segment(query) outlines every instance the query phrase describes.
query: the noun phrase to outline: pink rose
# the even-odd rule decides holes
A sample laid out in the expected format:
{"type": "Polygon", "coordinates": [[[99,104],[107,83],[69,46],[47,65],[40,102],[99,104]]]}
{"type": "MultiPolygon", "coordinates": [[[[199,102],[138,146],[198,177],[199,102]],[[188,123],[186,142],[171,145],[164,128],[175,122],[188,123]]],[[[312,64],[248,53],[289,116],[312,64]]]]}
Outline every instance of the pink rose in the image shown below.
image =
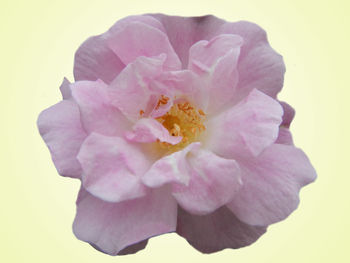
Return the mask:
{"type": "Polygon", "coordinates": [[[54,164],[61,175],[80,179],[82,184],[77,203],[77,213],[72,230],[78,238],[111,255],[134,253],[145,247],[148,239],[154,236],[175,231],[201,252],[210,253],[227,248],[237,248],[254,243],[266,230],[267,226],[284,219],[299,205],[299,189],[315,180],[316,174],[306,155],[293,145],[289,127],[295,112],[288,104],[279,102],[275,97],[282,88],[285,69],[282,57],[273,50],[267,42],[266,33],[257,25],[244,21],[232,23],[210,16],[185,18],[157,15],[130,16],[119,21],[104,34],[92,37],[85,41],[76,53],[74,69],[75,83],[70,83],[65,79],[60,87],[64,100],[40,113],[38,121],[39,130],[51,153],[54,164]]]}

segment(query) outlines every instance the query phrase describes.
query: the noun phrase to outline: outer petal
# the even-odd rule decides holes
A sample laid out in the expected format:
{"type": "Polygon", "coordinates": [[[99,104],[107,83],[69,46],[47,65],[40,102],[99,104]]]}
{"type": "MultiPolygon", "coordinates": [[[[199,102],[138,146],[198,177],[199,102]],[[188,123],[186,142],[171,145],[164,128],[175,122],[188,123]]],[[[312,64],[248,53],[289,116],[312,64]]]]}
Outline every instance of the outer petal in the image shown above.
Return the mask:
{"type": "Polygon", "coordinates": [[[200,77],[205,79],[206,86],[202,88],[208,93],[209,99],[208,112],[209,114],[223,107],[226,103],[230,102],[235,94],[235,89],[238,82],[238,73],[236,68],[240,52],[240,47],[243,43],[242,38],[237,35],[231,35],[227,34],[225,35],[220,35],[210,40],[209,42],[204,40],[198,42],[191,47],[189,53],[190,54],[189,61],[189,69],[197,73],[200,77]]]}
{"type": "Polygon", "coordinates": [[[166,33],[164,28],[162,24],[156,19],[151,16],[147,15],[131,15],[117,21],[109,30],[108,34],[114,35],[127,26],[131,23],[136,22],[142,23],[166,33]]]}
{"type": "Polygon", "coordinates": [[[73,226],[73,230],[78,239],[91,243],[100,250],[111,255],[116,255],[125,248],[144,240],[154,236],[170,232],[175,231],[176,227],[177,208],[176,203],[172,197],[167,193],[167,189],[160,189],[154,190],[146,196],[132,200],[116,203],[105,202],[89,194],[82,189],[77,202],[77,214],[73,226]]]}
{"type": "Polygon", "coordinates": [[[60,90],[62,95],[62,99],[71,99],[71,91],[70,84],[71,84],[68,80],[67,78],[64,78],[62,83],[60,87],[60,90]]]}
{"type": "MultiPolygon", "coordinates": [[[[177,55],[171,45],[166,34],[161,30],[153,25],[147,24],[141,21],[130,21],[127,23],[123,22],[118,24],[118,22],[114,25],[112,33],[108,37],[108,45],[118,56],[125,64],[131,63],[138,57],[143,56],[150,57],[157,56],[163,53],[167,55],[165,66],[168,69],[176,70],[181,68],[181,63],[177,55]]],[[[153,18],[149,17],[150,20],[154,20],[154,23],[159,22],[153,18]]]]}
{"type": "Polygon", "coordinates": [[[245,155],[248,151],[255,156],[259,155],[265,148],[274,143],[277,138],[279,126],[282,120],[283,110],[279,103],[263,93],[257,90],[253,90],[245,99],[235,106],[212,119],[208,126],[209,135],[207,143],[209,148],[220,155],[226,158],[234,158],[243,154],[245,155]]]}
{"type": "Polygon", "coordinates": [[[293,138],[291,133],[289,129],[284,127],[280,127],[279,130],[278,138],[277,138],[275,143],[279,144],[294,145],[293,138]]]}
{"type": "Polygon", "coordinates": [[[160,123],[154,119],[147,118],[143,118],[136,122],[133,128],[133,132],[126,132],[126,138],[131,141],[136,142],[154,142],[158,140],[162,142],[166,142],[174,145],[178,143],[182,140],[182,136],[171,136],[166,128],[160,123]]]}
{"type": "Polygon", "coordinates": [[[148,113],[153,109],[158,100],[155,94],[152,97],[152,91],[150,91],[149,86],[151,81],[162,73],[165,56],[162,55],[156,58],[152,58],[140,57],[126,67],[111,84],[110,95],[112,100],[112,104],[120,109],[126,117],[134,121],[138,119],[141,111],[148,113]]]}
{"type": "Polygon", "coordinates": [[[60,175],[78,178],[81,173],[81,167],[76,157],[83,141],[87,135],[86,134],[81,125],[80,118],[79,109],[75,103],[67,100],[63,100],[57,104],[45,110],[39,115],[37,123],[39,131],[50,151],[54,163],[60,175]]]}
{"type": "Polygon", "coordinates": [[[181,184],[188,185],[190,178],[188,173],[189,165],[187,161],[186,157],[191,150],[196,149],[200,147],[200,143],[192,143],[182,150],[166,156],[156,161],[148,171],[142,178],[143,183],[149,187],[155,188],[165,185],[163,184],[173,183],[173,182],[181,184]]]}
{"type": "Polygon", "coordinates": [[[99,80],[97,81],[79,81],[71,85],[72,95],[79,106],[83,125],[88,133],[95,132],[106,135],[115,136],[122,136],[126,130],[130,129],[131,124],[116,107],[112,105],[108,96],[108,89],[106,84],[99,80]]]}
{"type": "Polygon", "coordinates": [[[305,154],[300,150],[292,146],[278,144],[274,144],[263,152],[260,156],[255,159],[251,159],[241,160],[239,163],[242,170],[242,174],[243,186],[232,201],[228,206],[235,214],[242,221],[252,225],[268,225],[277,222],[286,218],[291,212],[297,208],[299,201],[298,195],[300,188],[314,181],[316,177],[316,173],[305,154]]]}
{"type": "Polygon", "coordinates": [[[278,138],[277,137],[276,143],[281,144],[294,145],[294,144],[291,132],[290,133],[289,127],[295,115],[295,110],[288,104],[284,102],[280,102],[280,103],[283,108],[284,114],[283,112],[282,122],[280,126],[278,138]]]}
{"type": "Polygon", "coordinates": [[[207,214],[212,212],[231,201],[238,190],[241,186],[240,171],[239,167],[236,161],[222,158],[206,150],[196,150],[188,157],[191,169],[190,170],[190,178],[189,185],[187,186],[181,184],[173,186],[173,195],[181,207],[193,214],[207,214]]]}
{"type": "Polygon", "coordinates": [[[235,34],[240,35],[243,39],[244,43],[241,48],[240,58],[238,63],[239,81],[235,98],[238,101],[246,96],[254,88],[263,92],[274,98],[282,88],[284,79],[285,67],[282,56],[281,56],[272,49],[267,41],[266,32],[257,25],[256,24],[244,21],[232,23],[225,23],[217,30],[217,34],[235,34]]]}
{"type": "Polygon", "coordinates": [[[106,83],[110,83],[121,71],[125,66],[124,64],[111,49],[107,46],[106,39],[106,34],[102,34],[102,35],[91,37],[88,39],[80,46],[75,55],[74,68],[74,76],[76,81],[83,80],[90,80],[94,81],[98,79],[102,80],[106,83]]]}
{"type": "Polygon", "coordinates": [[[266,32],[256,24],[244,21],[230,23],[213,16],[191,17],[184,17],[168,16],[160,14],[154,14],[153,16],[162,22],[171,43],[181,60],[184,68],[187,66],[189,48],[198,41],[203,40],[208,40],[220,34],[231,34],[240,35],[243,39],[244,43],[241,49],[240,57],[238,65],[239,77],[239,82],[237,86],[237,93],[235,97],[235,102],[244,98],[254,87],[273,97],[282,89],[285,69],[282,57],[273,50],[267,41],[266,32]]]}
{"type": "Polygon", "coordinates": [[[182,63],[183,68],[187,68],[188,62],[188,52],[191,46],[195,43],[201,40],[208,40],[216,35],[218,29],[225,21],[218,18],[214,16],[210,15],[198,17],[189,17],[171,16],[160,14],[152,14],[152,16],[159,20],[163,25],[166,31],[170,41],[174,49],[178,55],[182,63]]]}
{"type": "Polygon", "coordinates": [[[149,163],[141,151],[134,145],[129,144],[120,137],[109,137],[98,134],[92,133],[84,142],[77,157],[83,169],[82,181],[84,188],[97,197],[110,202],[118,202],[139,197],[145,195],[146,191],[145,187],[141,184],[139,179],[149,167],[149,163]]]}
{"type": "Polygon", "coordinates": [[[283,114],[283,120],[281,124],[281,126],[283,126],[287,128],[289,128],[291,123],[294,118],[295,114],[295,110],[288,104],[285,102],[280,102],[280,103],[283,108],[284,113],[283,114]]]}
{"type": "Polygon", "coordinates": [[[137,253],[139,251],[145,248],[148,242],[148,238],[147,240],[142,241],[133,245],[127,247],[122,250],[117,254],[119,255],[125,255],[137,253]]]}
{"type": "Polygon", "coordinates": [[[260,236],[266,232],[266,227],[252,226],[239,221],[237,217],[228,209],[226,207],[222,207],[212,213],[204,216],[192,215],[181,209],[179,209],[177,228],[177,233],[186,239],[194,247],[198,250],[204,253],[212,253],[228,248],[232,248],[234,249],[247,246],[256,241],[260,236]]]}

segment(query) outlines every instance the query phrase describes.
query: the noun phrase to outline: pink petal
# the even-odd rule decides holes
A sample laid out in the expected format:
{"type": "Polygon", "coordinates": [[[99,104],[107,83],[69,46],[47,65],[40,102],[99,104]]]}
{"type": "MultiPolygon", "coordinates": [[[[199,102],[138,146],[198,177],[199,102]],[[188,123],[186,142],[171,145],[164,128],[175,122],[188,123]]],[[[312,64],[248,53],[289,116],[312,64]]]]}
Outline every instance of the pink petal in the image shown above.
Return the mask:
{"type": "Polygon", "coordinates": [[[232,64],[236,67],[239,54],[243,41],[241,37],[237,35],[227,34],[222,34],[211,39],[210,41],[202,40],[196,43],[190,48],[189,53],[189,69],[194,71],[198,74],[205,72],[212,73],[217,65],[223,57],[232,52],[236,54],[236,57],[233,57],[232,64]]]}
{"type": "Polygon", "coordinates": [[[112,105],[108,96],[108,89],[106,84],[99,80],[97,81],[78,81],[71,85],[72,92],[72,96],[79,106],[83,125],[88,133],[95,132],[106,135],[113,136],[122,136],[126,130],[130,129],[131,124],[116,107],[112,105]]]}
{"type": "MultiPolygon", "coordinates": [[[[177,55],[173,49],[169,41],[167,36],[163,31],[149,23],[145,23],[141,21],[130,21],[126,23],[116,23],[108,37],[108,44],[109,46],[125,64],[131,63],[138,57],[142,56],[149,57],[158,56],[163,53],[166,54],[166,60],[164,66],[168,69],[176,70],[181,68],[181,63],[177,55]]],[[[153,19],[155,23],[159,22],[155,19],[150,17],[147,19],[153,19]]]]}
{"type": "Polygon", "coordinates": [[[81,125],[79,109],[75,103],[67,100],[63,100],[57,104],[52,106],[41,113],[38,118],[37,123],[38,128],[41,135],[49,149],[54,163],[60,175],[70,177],[79,178],[81,174],[81,167],[76,157],[83,141],[86,137],[86,134],[81,125]]]}
{"type": "Polygon", "coordinates": [[[282,108],[279,103],[263,93],[257,90],[253,90],[248,96],[238,104],[214,118],[207,125],[209,135],[207,143],[209,148],[220,155],[226,158],[233,158],[249,152],[255,156],[259,155],[265,148],[274,143],[277,138],[283,112],[282,108]]]}
{"type": "Polygon", "coordinates": [[[171,16],[160,14],[150,14],[154,17],[160,21],[163,25],[166,31],[171,44],[178,55],[182,63],[183,68],[187,68],[188,60],[188,52],[191,46],[198,41],[203,40],[208,40],[215,36],[218,29],[225,21],[213,16],[189,17],[171,16]]]}
{"type": "Polygon", "coordinates": [[[92,133],[84,142],[77,157],[83,169],[82,182],[85,189],[95,196],[103,200],[111,202],[120,202],[125,200],[137,198],[146,194],[146,189],[140,182],[140,176],[144,174],[148,169],[150,165],[143,153],[134,145],[130,144],[120,137],[109,137],[94,133],[92,133]]]}
{"type": "Polygon", "coordinates": [[[208,114],[221,109],[226,103],[230,102],[235,94],[235,88],[238,82],[238,73],[236,68],[240,52],[240,47],[243,43],[241,37],[236,35],[220,35],[208,41],[202,40],[193,45],[190,49],[189,54],[190,54],[189,61],[189,69],[197,73],[200,77],[204,79],[206,84],[203,88],[208,94],[209,97],[208,114]]]}
{"type": "Polygon", "coordinates": [[[181,209],[179,209],[177,227],[177,233],[183,237],[195,248],[203,253],[213,253],[227,248],[231,248],[235,249],[247,246],[256,241],[260,236],[266,232],[266,227],[258,226],[252,226],[239,221],[235,215],[230,210],[225,207],[222,207],[212,213],[204,216],[192,215],[181,209]]]}
{"type": "Polygon", "coordinates": [[[283,114],[283,120],[281,124],[281,126],[288,128],[289,128],[291,123],[294,118],[295,114],[295,110],[288,104],[285,102],[280,102],[280,103],[283,108],[284,113],[283,114]]]}
{"type": "Polygon", "coordinates": [[[70,85],[71,83],[67,80],[69,79],[65,78],[64,79],[60,87],[60,89],[62,96],[63,99],[71,99],[71,92],[70,85]]]}
{"type": "Polygon", "coordinates": [[[167,189],[159,189],[151,191],[147,196],[119,203],[112,203],[103,201],[89,194],[82,189],[77,202],[77,212],[73,226],[73,230],[78,239],[88,242],[107,254],[116,255],[125,248],[157,235],[175,231],[176,227],[177,207],[175,200],[167,193],[167,189]]]}
{"type": "Polygon", "coordinates": [[[282,122],[280,126],[279,133],[278,137],[275,143],[282,144],[290,145],[294,145],[294,144],[291,132],[290,133],[289,127],[295,115],[295,110],[288,104],[284,102],[280,102],[284,112],[282,118],[282,122]]]}
{"type": "Polygon", "coordinates": [[[190,178],[188,172],[189,166],[188,162],[186,158],[189,152],[200,147],[200,143],[192,143],[182,150],[166,156],[156,161],[148,171],[142,178],[143,183],[149,187],[155,188],[166,184],[175,182],[181,184],[188,185],[190,178]]]}
{"type": "Polygon", "coordinates": [[[282,127],[279,128],[279,133],[275,143],[279,144],[294,145],[293,138],[291,133],[289,129],[282,126],[282,127]]]}
{"type": "Polygon", "coordinates": [[[181,70],[177,71],[165,71],[158,77],[157,77],[156,81],[161,83],[168,88],[164,88],[158,91],[163,91],[163,90],[167,93],[163,95],[175,96],[178,96],[186,94],[191,94],[192,90],[198,87],[193,87],[193,83],[195,80],[196,76],[192,71],[188,70],[181,70]]]}
{"type": "Polygon", "coordinates": [[[280,102],[280,103],[283,108],[284,114],[283,112],[282,122],[280,126],[278,138],[277,137],[276,143],[280,144],[293,145],[295,145],[294,144],[291,132],[290,133],[289,127],[295,115],[295,110],[288,104],[284,102],[280,102]]]}
{"type": "Polygon", "coordinates": [[[189,173],[190,177],[189,185],[183,185],[181,184],[173,186],[173,195],[180,206],[192,214],[199,214],[201,215],[210,213],[231,201],[238,190],[241,186],[240,171],[239,167],[236,161],[222,158],[206,150],[192,151],[188,158],[190,165],[189,173]]]}
{"type": "Polygon", "coordinates": [[[126,133],[126,138],[131,141],[136,142],[154,142],[158,140],[161,142],[166,142],[174,145],[178,143],[182,140],[182,136],[171,136],[166,128],[160,123],[154,119],[147,118],[143,118],[136,122],[133,128],[133,131],[126,133]]]}
{"type": "Polygon", "coordinates": [[[165,95],[170,98],[169,102],[162,108],[157,109],[159,110],[154,110],[151,114],[152,117],[158,117],[164,115],[172,106],[174,101],[178,99],[184,98],[199,109],[206,110],[207,106],[208,94],[204,94],[203,89],[203,80],[200,80],[196,74],[190,70],[181,70],[177,71],[165,71],[160,75],[151,83],[150,88],[155,92],[159,94],[165,95]]]}
{"type": "Polygon", "coordinates": [[[108,33],[113,35],[114,34],[123,29],[131,23],[136,22],[142,23],[155,28],[165,33],[166,33],[164,28],[162,24],[156,19],[151,16],[147,15],[131,15],[119,20],[110,28],[108,33]]]}
{"type": "MultiPolygon", "coordinates": [[[[160,117],[166,114],[171,108],[174,104],[173,101],[172,97],[165,105],[160,105],[158,109],[157,104],[154,104],[153,107],[152,111],[150,112],[149,117],[151,117],[153,119],[160,117]]],[[[154,97],[157,98],[157,97],[158,96],[154,97]]],[[[161,94],[163,95],[162,92],[161,94]]]]}
{"type": "Polygon", "coordinates": [[[314,181],[316,177],[316,173],[305,154],[300,149],[290,146],[278,144],[274,144],[268,148],[258,157],[254,159],[242,159],[239,163],[242,170],[242,174],[243,186],[232,201],[228,206],[239,219],[247,224],[256,225],[268,225],[284,219],[293,211],[297,208],[299,201],[298,195],[300,188],[314,181]]]}
{"type": "MultiPolygon", "coordinates": [[[[147,246],[148,240],[148,239],[135,244],[129,246],[120,251],[119,251],[118,255],[125,255],[134,254],[141,250],[142,250],[147,246]]],[[[97,248],[96,246],[95,248],[99,250],[98,246],[97,248]]]]}
{"type": "Polygon", "coordinates": [[[140,57],[126,67],[111,84],[110,94],[113,105],[119,108],[125,116],[134,121],[139,119],[141,110],[144,112],[151,111],[158,100],[150,90],[149,86],[151,81],[161,74],[165,57],[162,54],[161,56],[153,58],[140,57]]]}
{"type": "Polygon", "coordinates": [[[282,88],[284,79],[285,67],[282,56],[281,56],[271,48],[267,40],[266,32],[257,25],[256,24],[244,21],[229,23],[225,23],[217,30],[217,34],[237,34],[243,38],[243,44],[241,48],[240,58],[238,63],[239,81],[235,98],[238,101],[247,95],[252,89],[257,89],[274,98],[282,88]]]}
{"type": "Polygon", "coordinates": [[[80,46],[75,55],[74,68],[74,76],[76,81],[83,80],[89,80],[94,81],[100,79],[109,84],[121,71],[125,66],[124,64],[117,56],[107,45],[106,34],[95,36],[88,39],[80,46]]]}

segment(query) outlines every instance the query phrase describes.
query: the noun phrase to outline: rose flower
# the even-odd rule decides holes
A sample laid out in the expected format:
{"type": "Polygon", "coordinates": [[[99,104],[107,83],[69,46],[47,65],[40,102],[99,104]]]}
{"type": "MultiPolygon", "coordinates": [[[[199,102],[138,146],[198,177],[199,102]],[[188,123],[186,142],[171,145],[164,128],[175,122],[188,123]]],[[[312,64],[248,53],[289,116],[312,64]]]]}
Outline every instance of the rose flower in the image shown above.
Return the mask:
{"type": "Polygon", "coordinates": [[[201,252],[210,253],[227,248],[237,248],[254,243],[266,230],[267,226],[284,219],[298,206],[300,188],[315,180],[316,174],[306,155],[293,145],[289,127],[295,112],[288,104],[277,101],[276,96],[282,87],[285,69],[282,57],[273,50],[268,43],[265,31],[255,24],[244,21],[233,23],[210,16],[185,18],[157,15],[129,16],[119,21],[105,33],[86,40],[76,52],[74,68],[75,83],[64,80],[61,86],[63,100],[42,112],[38,119],[39,131],[50,151],[54,163],[60,175],[81,179],[82,184],[77,202],[77,212],[72,229],[78,239],[88,242],[98,250],[112,255],[134,253],[145,247],[150,237],[175,231],[201,252]]]}

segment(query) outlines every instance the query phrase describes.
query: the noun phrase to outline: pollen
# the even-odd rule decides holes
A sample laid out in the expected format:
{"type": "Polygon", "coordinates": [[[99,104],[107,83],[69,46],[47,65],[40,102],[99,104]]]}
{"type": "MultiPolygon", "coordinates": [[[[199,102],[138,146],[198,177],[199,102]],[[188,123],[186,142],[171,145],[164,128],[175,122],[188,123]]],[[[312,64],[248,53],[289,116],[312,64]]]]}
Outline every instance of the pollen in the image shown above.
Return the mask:
{"type": "MultiPolygon", "coordinates": [[[[162,142],[157,142],[161,147],[161,148],[165,149],[170,153],[178,151],[195,141],[199,141],[202,132],[205,131],[205,126],[203,125],[206,115],[202,109],[198,109],[188,102],[184,102],[182,103],[178,103],[173,105],[167,113],[160,117],[155,119],[162,124],[169,132],[171,136],[182,136],[182,141],[176,145],[172,145],[168,143],[162,142]]],[[[168,103],[169,98],[162,95],[157,104],[156,108],[168,103]]]]}
{"type": "Polygon", "coordinates": [[[161,95],[161,97],[158,101],[157,105],[156,105],[155,109],[159,109],[159,107],[168,103],[169,99],[170,98],[163,95],[161,95]]]}

